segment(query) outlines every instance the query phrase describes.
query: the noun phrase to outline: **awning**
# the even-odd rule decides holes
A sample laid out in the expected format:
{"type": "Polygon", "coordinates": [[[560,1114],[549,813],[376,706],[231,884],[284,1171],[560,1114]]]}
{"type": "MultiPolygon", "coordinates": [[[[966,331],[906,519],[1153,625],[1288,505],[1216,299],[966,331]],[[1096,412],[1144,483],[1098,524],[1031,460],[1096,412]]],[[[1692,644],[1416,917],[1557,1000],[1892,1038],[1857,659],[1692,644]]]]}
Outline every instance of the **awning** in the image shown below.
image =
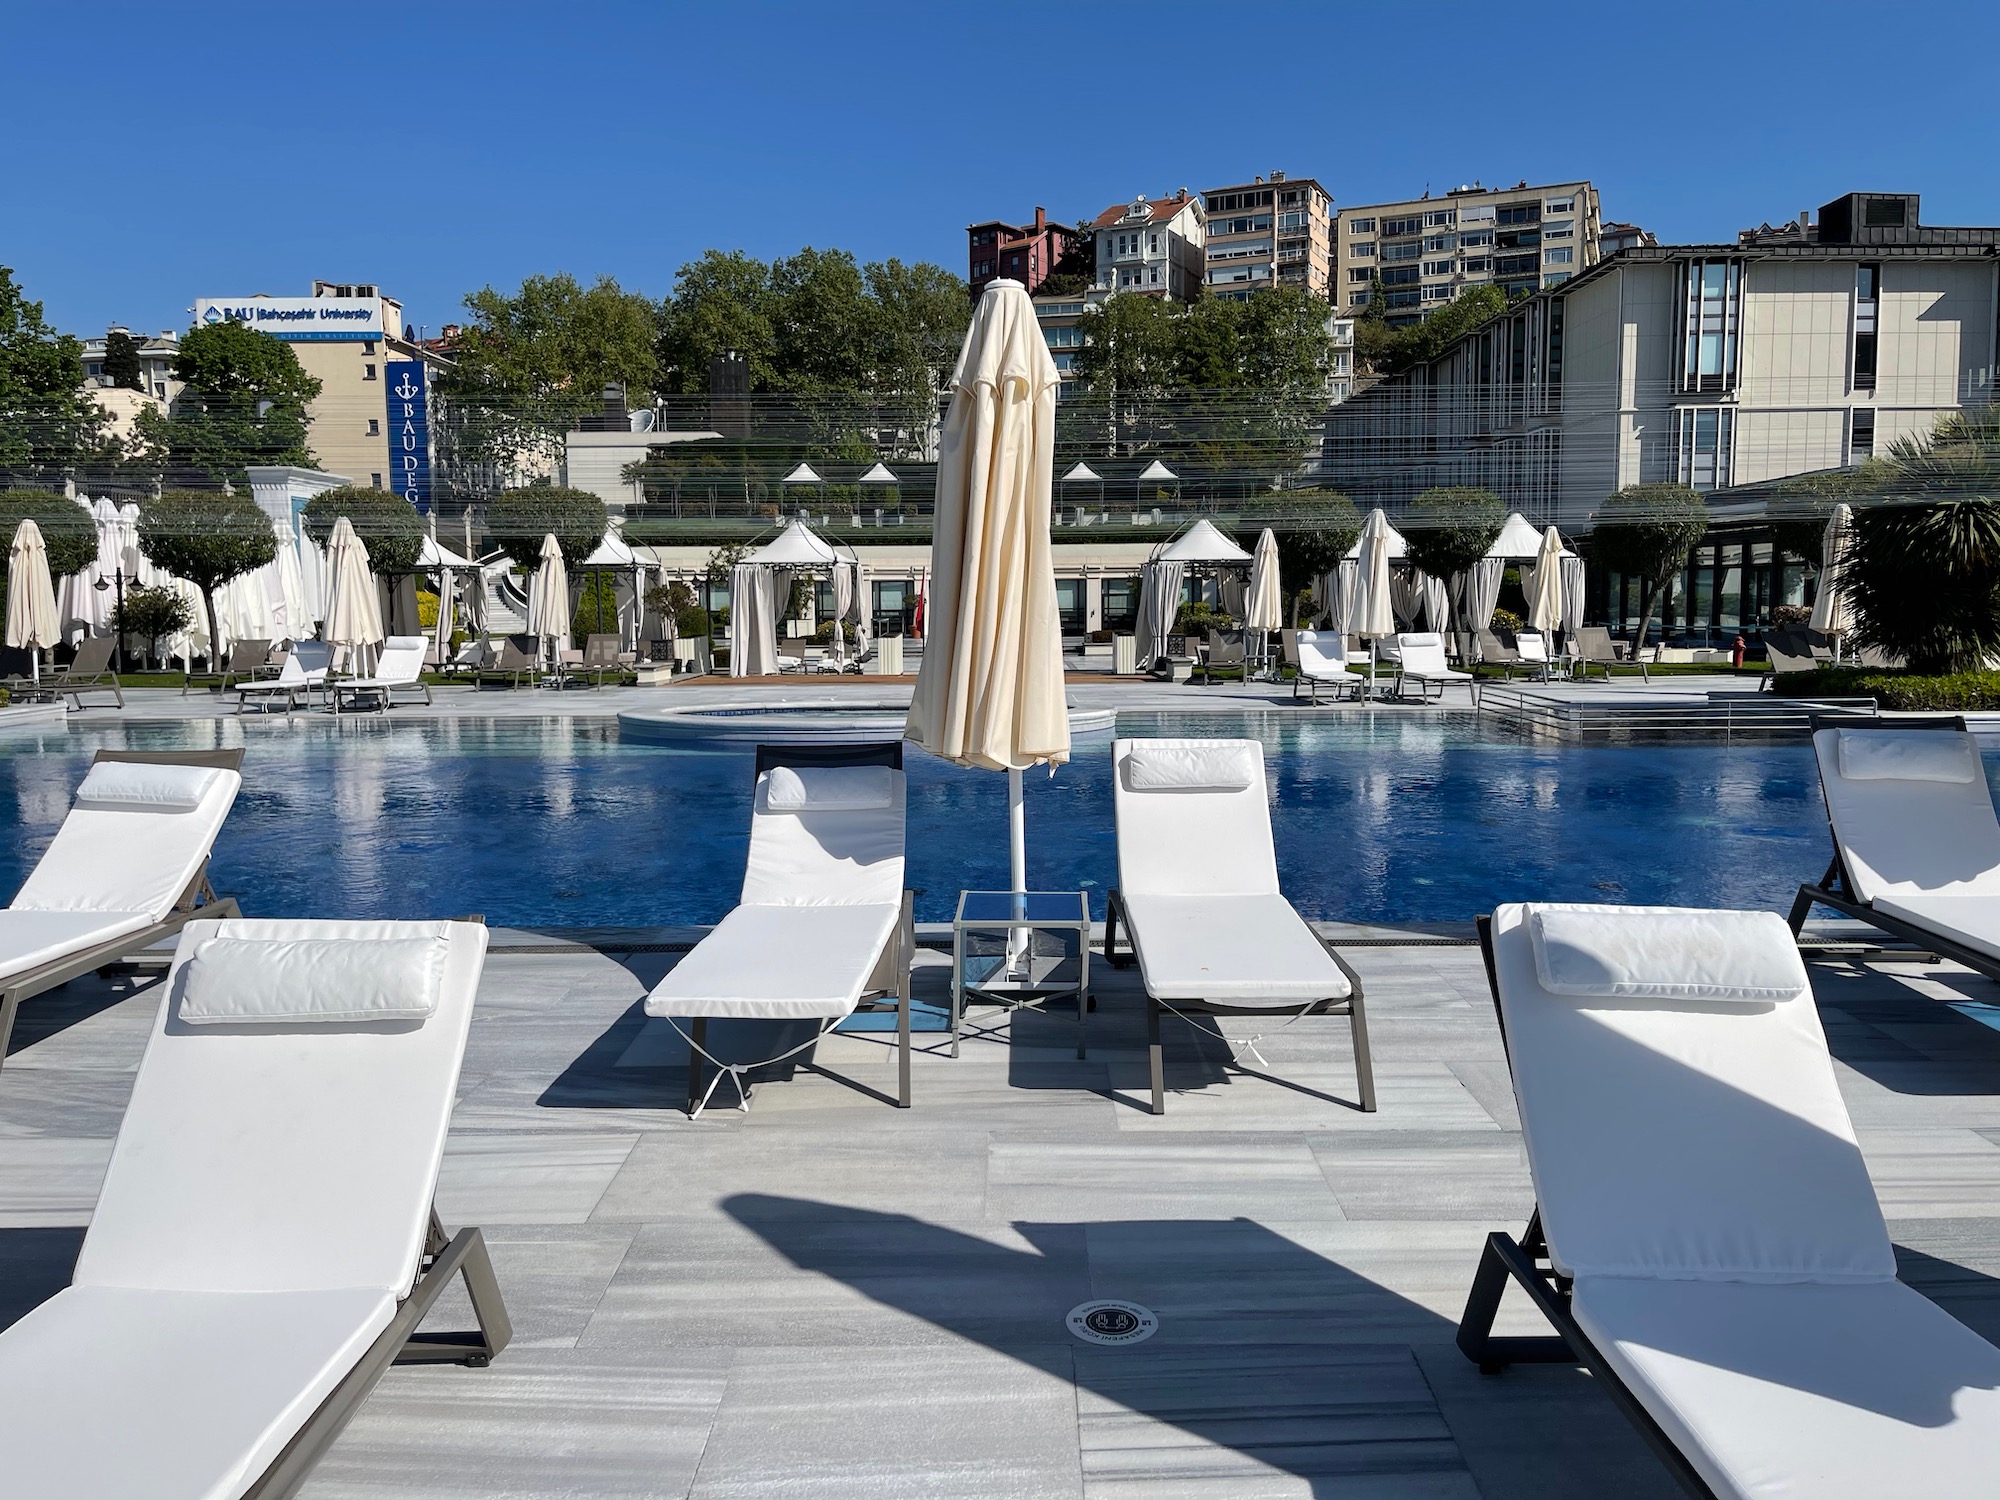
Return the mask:
{"type": "Polygon", "coordinates": [[[830,566],[840,558],[833,547],[801,521],[793,521],[776,538],[743,559],[745,563],[776,567],[815,568],[830,566]]]}
{"type": "Polygon", "coordinates": [[[1251,555],[1231,540],[1205,519],[1200,519],[1155,554],[1153,561],[1179,561],[1185,563],[1248,563],[1252,561],[1251,555]]]}

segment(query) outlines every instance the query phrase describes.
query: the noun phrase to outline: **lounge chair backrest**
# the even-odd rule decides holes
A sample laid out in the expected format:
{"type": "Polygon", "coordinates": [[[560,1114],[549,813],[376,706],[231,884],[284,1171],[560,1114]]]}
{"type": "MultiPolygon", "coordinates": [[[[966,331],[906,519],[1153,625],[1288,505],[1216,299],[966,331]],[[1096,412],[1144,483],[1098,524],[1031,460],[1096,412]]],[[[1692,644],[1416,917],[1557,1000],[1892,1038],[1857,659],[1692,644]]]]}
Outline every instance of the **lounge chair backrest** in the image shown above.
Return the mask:
{"type": "Polygon", "coordinates": [[[486,930],[473,922],[194,921],[185,930],[74,1274],[75,1285],[251,1292],[367,1287],[406,1292],[417,1270],[485,949],[486,930]],[[435,1009],[424,1020],[190,1025],[180,1019],[187,963],[202,942],[219,937],[261,942],[312,939],[352,940],[363,962],[382,940],[441,939],[445,943],[435,1009]]]}
{"type": "Polygon", "coordinates": [[[1766,652],[1774,673],[1808,672],[1816,670],[1819,664],[1808,641],[1797,633],[1790,631],[1771,631],[1765,637],[1766,652]]]}
{"type": "Polygon", "coordinates": [[[1298,667],[1300,663],[1297,642],[1299,630],[1291,628],[1283,628],[1279,633],[1280,660],[1282,664],[1298,667]]]}
{"type": "Polygon", "coordinates": [[[1184,895],[1280,893],[1260,742],[1253,740],[1186,738],[1117,739],[1113,744],[1114,804],[1121,890],[1137,894],[1184,895]],[[1247,763],[1249,784],[1244,788],[1133,790],[1129,762],[1135,750],[1215,749],[1242,754],[1247,763]]]}
{"type": "Polygon", "coordinates": [[[607,634],[590,634],[586,639],[583,655],[583,665],[590,668],[617,666],[623,641],[619,635],[607,634]]]}
{"type": "Polygon", "coordinates": [[[1968,781],[1852,778],[1842,773],[1841,738],[1920,733],[1942,741],[1949,735],[1964,744],[1973,764],[1978,764],[1976,738],[1963,730],[1818,729],[1813,737],[1830,822],[1856,896],[1871,902],[1883,896],[1921,892],[1959,894],[2000,893],[2000,823],[1983,773],[1968,781]]]}
{"type": "Polygon", "coordinates": [[[1212,630],[1208,632],[1208,660],[1210,665],[1242,664],[1246,658],[1246,643],[1244,631],[1233,630],[1212,630]]]}
{"type": "Polygon", "coordinates": [[[48,847],[11,904],[21,910],[146,912],[154,920],[165,918],[200,873],[242,782],[239,772],[219,767],[196,808],[184,811],[73,806],[48,847]]]}
{"type": "Polygon", "coordinates": [[[1397,636],[1403,670],[1415,674],[1444,674],[1448,669],[1443,641],[1441,634],[1427,633],[1404,633],[1397,636]]]}
{"type": "Polygon", "coordinates": [[[283,686],[313,685],[324,681],[330,666],[332,647],[323,641],[308,640],[295,642],[281,667],[277,682],[283,686]]]}
{"type": "Polygon", "coordinates": [[[417,682],[421,677],[428,638],[423,636],[392,636],[385,639],[371,677],[374,681],[400,684],[417,682]]]}
{"type": "Polygon", "coordinates": [[[87,638],[80,643],[65,671],[72,676],[95,676],[108,672],[116,640],[113,636],[87,638]]]}
{"type": "Polygon", "coordinates": [[[1478,655],[1482,662],[1494,664],[1519,661],[1519,655],[1516,649],[1508,645],[1492,630],[1477,631],[1478,655]]]}
{"type": "Polygon", "coordinates": [[[1593,663],[1608,663],[1618,660],[1616,648],[1611,640],[1608,628],[1599,626],[1583,626],[1577,632],[1577,649],[1580,656],[1593,663]]]}
{"type": "Polygon", "coordinates": [[[1516,652],[1522,663],[1545,664],[1549,662],[1550,656],[1547,638],[1537,631],[1524,630],[1516,634],[1516,652]]]}
{"type": "MultiPolygon", "coordinates": [[[[865,769],[888,779],[890,806],[852,810],[774,811],[767,806],[766,789],[772,771],[760,770],[755,779],[749,851],[740,901],[746,905],[899,905],[904,886],[906,779],[902,770],[877,765],[865,769]]],[[[807,764],[800,773],[809,777],[813,768],[807,764]]]]}
{"type": "Polygon", "coordinates": [[[501,645],[497,665],[500,670],[524,670],[536,666],[540,656],[540,636],[528,634],[517,634],[506,637],[501,645]]]}
{"type": "Polygon", "coordinates": [[[1301,631],[1296,634],[1296,665],[1302,674],[1308,676],[1340,676],[1347,673],[1344,638],[1337,632],[1301,631]]]}
{"type": "MultiPolygon", "coordinates": [[[[1510,904],[1494,913],[1492,937],[1496,987],[1537,1199],[1556,1265],[1566,1274],[1739,1281],[1882,1281],[1896,1274],[1888,1234],[1836,1082],[1809,984],[1777,1002],[1580,997],[1544,989],[1530,928],[1531,907],[1510,904]]],[[[1793,940],[1774,917],[1770,941],[1789,954],[1793,940]]],[[[1690,914],[1652,912],[1672,922],[1690,914]]]]}

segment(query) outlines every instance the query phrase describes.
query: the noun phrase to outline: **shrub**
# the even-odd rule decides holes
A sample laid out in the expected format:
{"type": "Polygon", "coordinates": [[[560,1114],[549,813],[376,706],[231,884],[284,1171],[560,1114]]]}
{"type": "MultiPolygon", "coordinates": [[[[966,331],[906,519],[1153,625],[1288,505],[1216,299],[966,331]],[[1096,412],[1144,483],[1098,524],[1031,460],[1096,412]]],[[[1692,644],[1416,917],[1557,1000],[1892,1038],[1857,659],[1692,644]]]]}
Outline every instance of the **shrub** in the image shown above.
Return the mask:
{"type": "Polygon", "coordinates": [[[575,570],[592,554],[604,536],[609,515],[603,501],[591,492],[548,485],[506,491],[497,496],[488,508],[487,529],[493,543],[524,571],[533,572],[539,565],[539,554],[546,535],[555,535],[567,569],[575,570]]]}
{"type": "Polygon", "coordinates": [[[1799,628],[1809,626],[1812,612],[1809,606],[1798,605],[1777,605],[1772,608],[1772,625],[1777,628],[1799,628]]]}
{"type": "Polygon", "coordinates": [[[212,663],[218,638],[213,592],[224,583],[272,562],[276,556],[277,539],[270,519],[252,499],[240,494],[172,489],[142,504],[137,535],[141,552],[159,568],[195,584],[204,597],[212,663]]]}
{"type": "Polygon", "coordinates": [[[1212,629],[1229,629],[1234,627],[1235,622],[1227,612],[1205,602],[1181,604],[1170,634],[1189,635],[1202,635],[1212,629]]]}
{"type": "Polygon", "coordinates": [[[147,640],[147,657],[158,660],[158,639],[185,631],[193,622],[191,611],[184,596],[177,589],[156,586],[132,585],[125,590],[120,634],[136,634],[147,640]]]}
{"type": "Polygon", "coordinates": [[[653,616],[670,615],[675,622],[676,634],[684,639],[703,638],[710,634],[711,624],[708,611],[698,604],[692,587],[682,580],[655,586],[645,594],[645,607],[653,616]]]}
{"type": "Polygon", "coordinates": [[[1526,620],[1521,616],[1509,610],[1495,608],[1490,628],[1494,633],[1515,634],[1526,628],[1526,620]]]}
{"type": "MultiPolygon", "coordinates": [[[[43,536],[52,578],[57,581],[86,569],[97,557],[98,543],[94,520],[87,509],[57,493],[34,490],[17,490],[0,493],[0,538],[9,546],[22,520],[34,519],[43,536]]],[[[0,596],[4,596],[4,572],[0,572],[0,596]]]]}
{"type": "Polygon", "coordinates": [[[1790,696],[1872,698],[1881,709],[1899,712],[2000,711],[2000,672],[1982,670],[1936,675],[1851,667],[1822,667],[1811,673],[1785,673],[1774,680],[1774,690],[1790,696]]]}
{"type": "Polygon", "coordinates": [[[1856,617],[1855,641],[1906,660],[1914,672],[1955,676],[1975,671],[1986,656],[2000,651],[2000,502],[1981,497],[1922,504],[1889,503],[1856,511],[1843,580],[1856,617]]]}
{"type": "Polygon", "coordinates": [[[593,569],[584,578],[573,614],[571,625],[571,640],[580,643],[587,635],[616,633],[620,627],[615,582],[609,574],[593,569]]]}
{"type": "Polygon", "coordinates": [[[421,555],[426,533],[422,519],[411,502],[392,492],[352,485],[327,490],[309,499],[300,516],[307,534],[322,550],[327,546],[337,520],[344,515],[367,550],[371,571],[382,575],[414,572],[421,555]]]}

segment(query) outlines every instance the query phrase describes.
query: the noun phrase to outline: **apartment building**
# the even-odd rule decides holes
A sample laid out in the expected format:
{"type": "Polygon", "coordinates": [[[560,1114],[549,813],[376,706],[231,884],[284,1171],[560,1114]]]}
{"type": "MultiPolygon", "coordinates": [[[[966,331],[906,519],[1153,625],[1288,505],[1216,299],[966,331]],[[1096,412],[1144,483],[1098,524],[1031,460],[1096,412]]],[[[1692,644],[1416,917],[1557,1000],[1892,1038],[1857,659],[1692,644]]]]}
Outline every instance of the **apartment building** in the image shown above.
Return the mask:
{"type": "Polygon", "coordinates": [[[1212,293],[1223,298],[1246,299],[1254,290],[1276,284],[1296,285],[1324,298],[1332,282],[1332,198],[1314,178],[1290,179],[1285,172],[1272,172],[1268,180],[1260,175],[1248,183],[1207,190],[1201,195],[1206,218],[1205,279],[1212,293]]]}
{"type": "Polygon", "coordinates": [[[1599,258],[1607,259],[1629,248],[1654,247],[1659,243],[1656,235],[1636,225],[1620,222],[1608,222],[1601,226],[1599,238],[1599,258]]]}
{"type": "Polygon", "coordinates": [[[1600,257],[1599,195],[1589,182],[1533,186],[1523,182],[1503,191],[1463,185],[1438,198],[1340,209],[1335,219],[1336,305],[1355,311],[1368,303],[1372,285],[1379,277],[1390,323],[1409,324],[1471,287],[1496,282],[1513,295],[1556,286],[1596,264],[1600,257]]]}
{"type": "Polygon", "coordinates": [[[131,334],[129,329],[114,327],[105,334],[82,339],[82,356],[86,385],[98,389],[112,389],[112,378],[104,370],[107,343],[110,333],[124,333],[135,342],[140,369],[140,392],[167,404],[178,396],[182,384],[173,374],[173,363],[179,351],[179,336],[169,329],[157,335],[131,334]]]}
{"type": "Polygon", "coordinates": [[[1150,200],[1143,195],[1104,210],[1093,222],[1097,270],[1095,290],[1101,293],[1136,292],[1193,301],[1205,277],[1206,216],[1201,200],[1181,187],[1173,197],[1150,200]]]}
{"type": "Polygon", "coordinates": [[[347,477],[354,483],[395,490],[425,509],[431,499],[432,467],[429,432],[429,372],[449,362],[407,337],[400,303],[371,284],[346,284],[315,280],[308,297],[205,297],[197,299],[193,313],[198,324],[235,320],[289,342],[302,367],[322,382],[321,394],[308,406],[309,445],[322,470],[347,477]]]}
{"type": "Polygon", "coordinates": [[[1032,295],[1078,239],[1076,231],[1064,225],[1050,222],[1043,207],[1036,207],[1032,225],[1013,225],[999,220],[968,226],[968,287],[975,302],[990,281],[1003,278],[1020,281],[1032,295]]]}
{"type": "Polygon", "coordinates": [[[1927,436],[1942,413],[1992,400],[1999,315],[2000,229],[1922,226],[1917,194],[1854,193],[1777,230],[1749,231],[1730,244],[1636,246],[1536,295],[1467,335],[1433,361],[1371,386],[1327,414],[1324,471],[1359,504],[1396,506],[1433,485],[1483,485],[1535,520],[1586,529],[1606,496],[1636,482],[1681,482],[1705,492],[1850,465],[1901,438],[1927,436]]]}
{"type": "Polygon", "coordinates": [[[1032,298],[1040,328],[1063,381],[1058,390],[1058,401],[1067,401],[1077,393],[1074,375],[1076,358],[1084,343],[1083,319],[1088,306],[1103,299],[1101,294],[1093,297],[1041,294],[1032,298]]]}

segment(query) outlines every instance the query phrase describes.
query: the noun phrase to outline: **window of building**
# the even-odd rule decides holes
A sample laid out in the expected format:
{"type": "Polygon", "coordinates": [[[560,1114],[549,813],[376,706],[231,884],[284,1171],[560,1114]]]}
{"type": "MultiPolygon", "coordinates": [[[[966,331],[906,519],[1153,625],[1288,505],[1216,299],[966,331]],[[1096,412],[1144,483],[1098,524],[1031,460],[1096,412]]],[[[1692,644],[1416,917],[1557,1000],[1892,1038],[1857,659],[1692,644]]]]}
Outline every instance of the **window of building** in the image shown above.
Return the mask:
{"type": "Polygon", "coordinates": [[[1462,249],[1479,247],[1492,246],[1495,240],[1495,232],[1491,230],[1463,232],[1458,236],[1459,244],[1462,249]]]}
{"type": "Polygon", "coordinates": [[[1376,253],[1376,242],[1371,240],[1350,243],[1349,254],[1351,258],[1373,258],[1376,253]]]}
{"type": "Polygon", "coordinates": [[[1714,392],[1734,389],[1737,374],[1741,292],[1741,263],[1730,260],[1696,260],[1685,263],[1682,274],[1684,328],[1681,355],[1681,390],[1697,392],[1714,392]]]}
{"type": "Polygon", "coordinates": [[[1545,263],[1552,265],[1567,265],[1573,262],[1574,252],[1573,247],[1564,246],[1548,248],[1544,254],[1545,263]]]}
{"type": "Polygon", "coordinates": [[[1156,234],[1149,235],[1149,248],[1150,252],[1157,253],[1160,248],[1160,236],[1156,234]]]}
{"type": "Polygon", "coordinates": [[[376,365],[372,363],[364,364],[364,381],[373,381],[377,378],[376,369],[376,365]]]}
{"type": "Polygon", "coordinates": [[[1350,282],[1364,285],[1370,282],[1371,278],[1375,274],[1371,267],[1350,267],[1347,274],[1350,282]]]}
{"type": "Polygon", "coordinates": [[[1863,221],[1865,227],[1904,227],[1906,223],[1907,200],[1900,197],[1877,197],[1864,200],[1863,221]]]}
{"type": "Polygon", "coordinates": [[[370,477],[371,479],[371,488],[380,489],[382,485],[382,476],[380,472],[373,472],[370,477]]]}
{"type": "Polygon", "coordinates": [[[1431,253],[1449,251],[1455,249],[1455,236],[1448,234],[1427,236],[1423,242],[1424,252],[1431,253]]]}
{"type": "Polygon", "coordinates": [[[1405,290],[1397,290],[1386,293],[1385,305],[1390,308],[1404,308],[1420,306],[1421,294],[1419,289],[1412,288],[1405,290]]]}
{"type": "Polygon", "coordinates": [[[368,421],[367,435],[372,437],[380,435],[380,428],[379,419],[371,418],[368,421]]]}
{"type": "Polygon", "coordinates": [[[1546,325],[1547,350],[1546,379],[1551,388],[1560,386],[1562,373],[1564,316],[1564,302],[1560,299],[1554,299],[1550,302],[1546,325]]]}
{"type": "Polygon", "coordinates": [[[1698,491],[1707,491],[1730,484],[1734,410],[1728,407],[1699,407],[1677,409],[1678,479],[1698,491]]]}
{"type": "Polygon", "coordinates": [[[1572,238],[1574,233],[1574,220],[1568,220],[1544,222],[1542,233],[1546,239],[1572,238]]]}
{"type": "Polygon", "coordinates": [[[1385,286],[1411,285],[1420,281],[1420,271],[1416,265],[1384,268],[1379,274],[1385,286]]]}
{"type": "Polygon", "coordinates": [[[1517,225],[1538,223],[1541,216],[1539,203],[1500,205],[1496,211],[1496,222],[1501,225],[1517,225]]]}
{"type": "Polygon", "coordinates": [[[1545,207],[1546,211],[1550,215],[1572,213],[1574,209],[1574,198],[1569,198],[1547,200],[1545,207]]]}
{"type": "Polygon", "coordinates": [[[1452,285],[1447,283],[1427,285],[1422,288],[1424,302],[1448,302],[1453,299],[1454,289],[1452,285]]]}
{"type": "Polygon", "coordinates": [[[1498,232],[1496,244],[1499,249],[1530,248],[1538,246],[1542,240],[1538,230],[1513,230],[1498,232]]]}
{"type": "Polygon", "coordinates": [[[376,353],[375,340],[364,340],[363,345],[363,354],[372,356],[376,353]]]}
{"type": "Polygon", "coordinates": [[[1101,629],[1129,633],[1136,625],[1141,580],[1137,577],[1105,577],[1101,583],[1101,629]]]}
{"type": "Polygon", "coordinates": [[[1350,235],[1359,234],[1375,234],[1377,221],[1372,217],[1352,218],[1347,221],[1347,230],[1350,235]]]}
{"type": "Polygon", "coordinates": [[[1351,307],[1364,307],[1370,300],[1372,288],[1364,287],[1350,292],[1349,303],[1351,307]]]}
{"type": "Polygon", "coordinates": [[[1075,348],[1081,347],[1083,340],[1083,330],[1076,326],[1061,326],[1044,329],[1045,339],[1051,349],[1075,348]]]}
{"type": "Polygon", "coordinates": [[[1857,267],[1853,348],[1853,390],[1872,391],[1876,388],[1880,265],[1865,264],[1857,267]]]}
{"type": "Polygon", "coordinates": [[[1280,229],[1298,230],[1308,227],[1308,215],[1303,209],[1280,213],[1278,222],[1280,229]]]}
{"type": "Polygon", "coordinates": [[[1527,255],[1509,255],[1495,257],[1494,263],[1496,271],[1503,276],[1533,271],[1537,269],[1538,262],[1535,254],[1527,255]]]}
{"type": "Polygon", "coordinates": [[[1384,219],[1382,233],[1386,236],[1416,235],[1422,232],[1423,224],[1422,215],[1384,219]]]}
{"type": "Polygon", "coordinates": [[[1455,263],[1452,259],[1431,260],[1423,263],[1423,274],[1427,277],[1449,276],[1454,273],[1455,263]]]}
{"type": "Polygon", "coordinates": [[[1150,283],[1154,285],[1159,284],[1160,278],[1159,268],[1154,267],[1150,269],[1149,276],[1150,283]]]}
{"type": "Polygon", "coordinates": [[[1461,270],[1466,274],[1490,274],[1492,270],[1492,258],[1489,256],[1465,257],[1461,270]]]}
{"type": "Polygon", "coordinates": [[[1560,285],[1570,279],[1572,273],[1566,272],[1552,273],[1544,277],[1544,287],[1552,287],[1560,285]]]}
{"type": "Polygon", "coordinates": [[[1873,455],[1875,450],[1875,422],[1876,414],[1873,409],[1857,408],[1850,412],[1850,424],[1849,463],[1856,463],[1873,455]]]}
{"type": "Polygon", "coordinates": [[[1384,245],[1381,258],[1386,261],[1400,261],[1419,259],[1422,253],[1421,244],[1418,240],[1384,245]]]}
{"type": "Polygon", "coordinates": [[[1424,215],[1424,223],[1427,228],[1446,227],[1454,225],[1456,221],[1455,211],[1449,209],[1427,211],[1424,215]]]}

